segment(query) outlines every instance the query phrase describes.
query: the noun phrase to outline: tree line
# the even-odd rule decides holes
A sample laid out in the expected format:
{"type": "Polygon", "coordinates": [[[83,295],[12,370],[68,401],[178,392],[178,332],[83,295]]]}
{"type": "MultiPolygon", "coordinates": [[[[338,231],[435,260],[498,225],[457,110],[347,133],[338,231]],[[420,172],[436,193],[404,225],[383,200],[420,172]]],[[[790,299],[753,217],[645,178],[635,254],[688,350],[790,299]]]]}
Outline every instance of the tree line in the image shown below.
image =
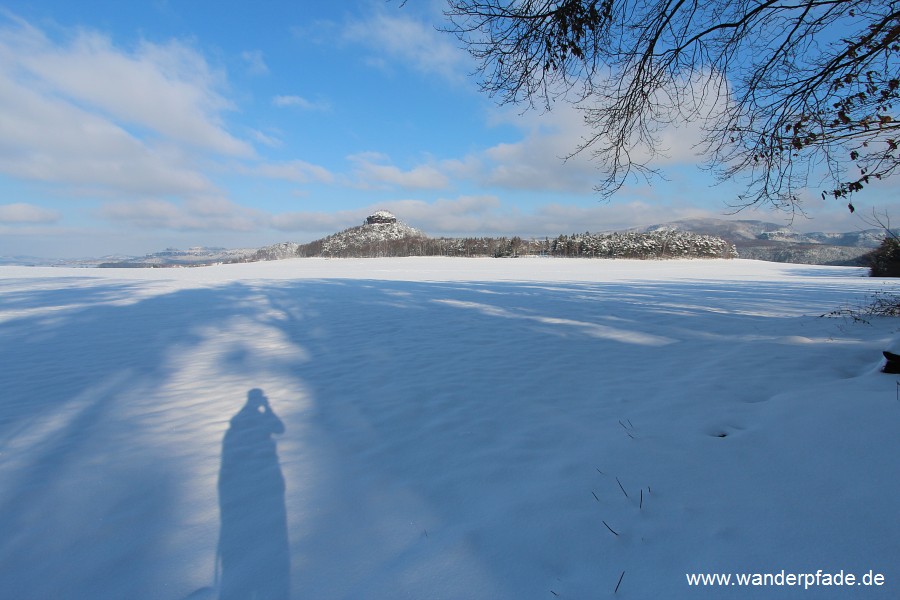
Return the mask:
{"type": "Polygon", "coordinates": [[[736,258],[738,253],[733,245],[718,237],[668,229],[649,232],[632,232],[597,234],[588,232],[540,239],[525,239],[518,236],[508,237],[471,237],[449,238],[406,237],[398,239],[355,239],[351,237],[327,238],[298,246],[295,256],[304,257],[357,258],[364,257],[448,256],[453,257],[495,257],[544,256],[567,257],[651,259],[678,258],[736,258]]]}

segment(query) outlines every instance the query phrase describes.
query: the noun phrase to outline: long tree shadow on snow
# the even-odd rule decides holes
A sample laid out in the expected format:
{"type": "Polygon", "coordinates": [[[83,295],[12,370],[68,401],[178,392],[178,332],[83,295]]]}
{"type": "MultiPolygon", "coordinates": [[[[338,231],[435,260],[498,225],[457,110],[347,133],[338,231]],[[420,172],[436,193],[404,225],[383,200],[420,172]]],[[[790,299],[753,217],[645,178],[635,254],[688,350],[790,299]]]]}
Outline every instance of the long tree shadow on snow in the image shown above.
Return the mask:
{"type": "MultiPolygon", "coordinates": [[[[591,445],[644,398],[694,395],[709,399],[709,414],[695,423],[698,436],[743,405],[772,397],[794,373],[792,366],[821,365],[810,377],[833,377],[836,364],[848,362],[847,375],[860,371],[865,357],[824,341],[833,326],[815,318],[825,309],[860,294],[860,290],[814,282],[688,281],[601,283],[467,282],[437,283],[328,280],[273,284],[266,292],[271,305],[285,316],[274,324],[291,340],[309,350],[310,360],[290,371],[309,387],[316,411],[310,414],[310,431],[316,432],[324,464],[336,464],[343,477],[328,480],[305,508],[321,515],[303,537],[302,546],[326,550],[310,556],[307,568],[294,572],[296,588],[322,595],[388,597],[410,564],[395,557],[418,556],[418,568],[443,563],[439,553],[464,557],[482,573],[485,595],[521,597],[555,575],[551,569],[518,569],[532,554],[539,555],[546,540],[536,538],[512,516],[537,499],[530,498],[487,520],[494,497],[515,498],[514,490],[539,476],[548,455],[564,457],[568,449],[591,445]],[[736,361],[747,366],[741,378],[707,381],[700,376],[719,365],[727,368],[736,361]],[[810,335],[806,341],[787,338],[785,324],[802,320],[810,335]],[[382,532],[418,528],[404,546],[382,532]],[[339,564],[323,559],[339,549],[343,560],[339,564]],[[456,543],[456,526],[473,533],[456,543]],[[391,503],[378,500],[387,490],[397,491],[391,503]]],[[[572,548],[597,549],[604,539],[573,536],[572,548]]]]}
{"type": "Polygon", "coordinates": [[[218,484],[221,525],[218,553],[221,563],[220,600],[288,600],[290,585],[290,565],[285,498],[285,484],[273,435],[285,433],[285,426],[272,410],[262,390],[253,389],[248,392],[247,402],[232,418],[223,441],[221,466],[218,484]]]}
{"type": "MultiPolygon", "coordinates": [[[[118,391],[144,381],[161,388],[173,375],[172,352],[203,340],[203,330],[236,317],[262,321],[311,354],[308,362],[291,361],[274,368],[305,382],[316,408],[308,417],[324,455],[351,473],[335,482],[318,481],[322,505],[339,514],[334,520],[320,519],[302,536],[295,531],[294,555],[301,556],[300,547],[358,549],[336,562],[329,552],[316,552],[289,575],[287,527],[282,517],[259,519],[268,512],[284,515],[285,488],[274,440],[275,416],[255,434],[239,433],[256,420],[251,403],[236,414],[223,442],[220,481],[223,581],[245,574],[259,597],[287,598],[290,583],[297,590],[327,590],[345,579],[349,590],[358,592],[401,572],[404,563],[370,563],[368,547],[381,540],[376,531],[359,533],[352,527],[388,517],[405,518],[403,511],[372,502],[365,513],[352,493],[362,490],[350,478],[374,469],[411,491],[433,514],[420,544],[438,545],[432,524],[464,522],[482,508],[478,498],[500,497],[494,465],[504,466],[510,452],[518,453],[522,479],[544,459],[530,456],[559,451],[559,439],[582,426],[615,426],[622,412],[604,412],[604,404],[579,402],[580,413],[555,408],[563,384],[568,397],[626,398],[684,385],[698,394],[741,399],[763,383],[768,390],[779,389],[778,372],[789,378],[798,347],[778,333],[785,315],[816,315],[859,297],[872,282],[861,279],[858,286],[794,283],[696,281],[601,283],[436,283],[315,280],[267,284],[263,289],[245,284],[176,292],[125,305],[90,306],[50,316],[28,314],[0,325],[0,362],[6,398],[0,407],[0,436],[12,436],[52,417],[71,401],[85,413],[57,432],[55,443],[35,445],[0,497],[0,589],[17,591],[17,598],[66,597],[52,592],[67,590],[81,597],[152,597],[148,590],[189,579],[190,568],[172,573],[162,534],[179,514],[187,466],[152,447],[109,444],[128,422],[113,411],[118,391]],[[675,353],[721,363],[741,359],[747,377],[716,388],[696,380],[687,361],[668,360],[669,369],[659,374],[655,359],[675,353]],[[48,521],[47,513],[71,515],[83,506],[116,527],[68,529],[30,526],[48,521]],[[97,477],[58,491],[33,482],[68,482],[94,461],[104,466],[97,477]],[[630,367],[598,388],[589,374],[602,369],[607,355],[630,367]],[[481,441],[493,439],[507,428],[517,431],[501,454],[485,455],[481,441]],[[81,548],[92,543],[94,552],[69,552],[35,562],[49,547],[81,548]],[[253,302],[261,295],[284,316],[276,319],[261,313],[253,302]],[[651,336],[676,340],[685,346],[628,343],[651,336]],[[93,388],[119,370],[122,376],[108,393],[93,388]],[[457,504],[446,500],[468,490],[479,492],[457,504]],[[348,515],[349,521],[343,546],[334,541],[348,515]],[[134,565],[115,578],[113,564],[134,565]],[[109,447],[116,447],[114,467],[106,457],[109,447]],[[277,584],[268,589],[259,581],[265,576],[277,584]],[[512,370],[499,374],[497,363],[512,370]],[[731,341],[707,345],[712,338],[731,341]],[[539,396],[547,402],[523,402],[539,396]]],[[[503,556],[518,548],[539,547],[544,541],[512,536],[514,517],[480,526],[481,543],[469,547],[475,563],[513,597],[532,583],[503,556]]],[[[847,347],[820,343],[801,347],[822,357],[809,377],[828,375],[847,347]]],[[[22,309],[57,304],[57,298],[38,291],[5,300],[22,309]]],[[[226,369],[256,377],[251,354],[236,353],[226,369]]],[[[284,470],[290,483],[300,462],[283,445],[284,470]]],[[[811,341],[820,342],[825,329],[806,319],[811,341]]],[[[291,435],[297,436],[304,422],[285,412],[291,435]]],[[[67,301],[103,298],[100,286],[67,301]]],[[[858,372],[865,357],[853,352],[848,373],[858,372]]],[[[249,598],[244,587],[229,596],[223,597],[249,598]]],[[[545,575],[534,568],[537,584],[545,575]]]]}

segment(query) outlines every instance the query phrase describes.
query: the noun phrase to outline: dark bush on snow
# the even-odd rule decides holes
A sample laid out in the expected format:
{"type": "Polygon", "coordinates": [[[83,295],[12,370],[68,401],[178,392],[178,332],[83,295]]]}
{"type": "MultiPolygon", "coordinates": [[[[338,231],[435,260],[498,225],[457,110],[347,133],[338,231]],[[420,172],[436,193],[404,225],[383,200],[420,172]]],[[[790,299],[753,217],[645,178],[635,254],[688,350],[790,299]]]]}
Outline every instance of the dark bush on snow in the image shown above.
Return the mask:
{"type": "Polygon", "coordinates": [[[887,237],[878,248],[870,254],[870,275],[874,277],[900,277],[900,239],[893,237],[887,237]]]}

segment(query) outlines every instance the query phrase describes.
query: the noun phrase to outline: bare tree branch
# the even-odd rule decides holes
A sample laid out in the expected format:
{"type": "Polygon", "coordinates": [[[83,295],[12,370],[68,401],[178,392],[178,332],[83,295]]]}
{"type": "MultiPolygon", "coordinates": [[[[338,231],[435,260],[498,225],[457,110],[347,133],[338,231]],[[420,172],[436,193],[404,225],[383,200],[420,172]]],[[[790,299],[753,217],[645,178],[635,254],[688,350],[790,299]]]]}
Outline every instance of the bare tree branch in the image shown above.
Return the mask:
{"type": "Polygon", "coordinates": [[[606,195],[615,192],[632,175],[653,177],[652,159],[661,151],[660,133],[669,123],[699,122],[706,136],[699,149],[722,179],[740,179],[747,187],[738,204],[767,204],[799,211],[799,193],[810,186],[819,188],[824,196],[848,199],[875,180],[893,176],[900,164],[897,104],[900,99],[900,0],[447,0],[448,30],[457,36],[477,60],[482,89],[505,103],[519,103],[551,109],[555,102],[566,100],[582,107],[589,133],[575,152],[589,151],[604,174],[597,188],[606,195]]]}

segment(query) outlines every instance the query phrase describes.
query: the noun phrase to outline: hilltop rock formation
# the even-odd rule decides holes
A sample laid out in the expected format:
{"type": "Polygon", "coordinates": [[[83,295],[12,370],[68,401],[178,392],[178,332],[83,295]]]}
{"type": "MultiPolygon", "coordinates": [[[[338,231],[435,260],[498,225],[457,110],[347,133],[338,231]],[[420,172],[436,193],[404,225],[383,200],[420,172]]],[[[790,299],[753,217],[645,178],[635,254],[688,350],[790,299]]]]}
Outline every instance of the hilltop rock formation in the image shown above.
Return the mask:
{"type": "Polygon", "coordinates": [[[366,221],[363,225],[390,224],[397,223],[398,219],[390,212],[384,210],[380,210],[367,217],[366,221]]]}

